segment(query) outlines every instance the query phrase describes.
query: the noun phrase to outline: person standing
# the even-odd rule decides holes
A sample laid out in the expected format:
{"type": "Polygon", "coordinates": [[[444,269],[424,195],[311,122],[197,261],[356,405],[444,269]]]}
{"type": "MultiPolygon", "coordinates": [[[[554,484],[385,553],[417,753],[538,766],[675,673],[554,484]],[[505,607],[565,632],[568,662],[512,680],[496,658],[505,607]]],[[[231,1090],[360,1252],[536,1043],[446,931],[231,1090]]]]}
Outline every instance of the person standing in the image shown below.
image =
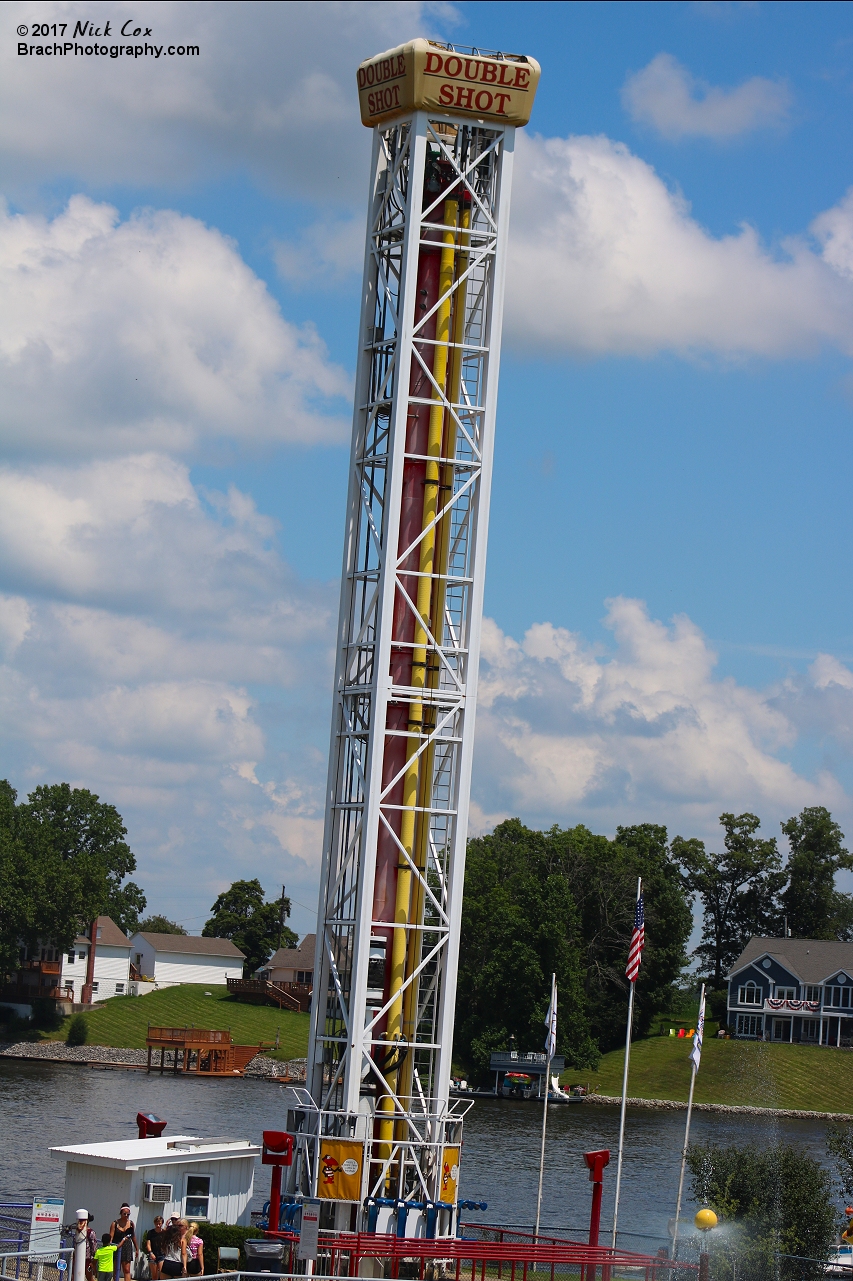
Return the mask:
{"type": "Polygon", "coordinates": [[[95,1281],[95,1253],[98,1248],[96,1234],[90,1225],[91,1221],[87,1208],[80,1208],[76,1213],[78,1234],[85,1236],[86,1246],[86,1259],[85,1268],[87,1281],[95,1281]]]}
{"type": "Polygon", "coordinates": [[[162,1243],[164,1256],[160,1265],[160,1277],[174,1278],[187,1276],[187,1253],[183,1230],[180,1224],[172,1221],[164,1231],[162,1243]]]}
{"type": "Polygon", "coordinates": [[[145,1244],[147,1252],[151,1277],[152,1281],[160,1281],[160,1265],[163,1259],[164,1220],[162,1216],[158,1215],[154,1218],[153,1228],[147,1235],[145,1244]]]}
{"type": "Polygon", "coordinates": [[[110,1242],[110,1233],[103,1233],[101,1246],[95,1251],[94,1262],[97,1268],[97,1281],[107,1281],[114,1276],[115,1257],[119,1249],[117,1245],[110,1242]]]}
{"type": "Polygon", "coordinates": [[[198,1222],[190,1222],[185,1237],[187,1253],[187,1276],[198,1276],[204,1274],[203,1240],[198,1234],[198,1222]]]}
{"type": "Polygon", "coordinates": [[[110,1242],[120,1248],[116,1256],[119,1261],[119,1267],[123,1277],[123,1281],[130,1281],[131,1264],[139,1252],[138,1246],[135,1234],[135,1225],[130,1218],[130,1208],[127,1203],[123,1203],[118,1218],[111,1223],[109,1236],[110,1242]]]}

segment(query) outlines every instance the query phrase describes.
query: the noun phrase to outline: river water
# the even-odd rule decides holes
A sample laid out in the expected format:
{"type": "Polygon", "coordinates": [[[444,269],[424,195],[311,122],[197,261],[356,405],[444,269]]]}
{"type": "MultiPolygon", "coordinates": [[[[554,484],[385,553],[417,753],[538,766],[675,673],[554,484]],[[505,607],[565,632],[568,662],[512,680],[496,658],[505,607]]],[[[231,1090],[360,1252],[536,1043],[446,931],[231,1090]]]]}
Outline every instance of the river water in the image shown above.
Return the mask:
{"type": "MultiPolygon", "coordinates": [[[[35,1194],[63,1195],[64,1165],[47,1153],[50,1146],[136,1137],[135,1113],[148,1110],[168,1120],[167,1133],[224,1134],[260,1141],[262,1130],[282,1127],[287,1087],[261,1081],[191,1080],[29,1061],[0,1060],[0,1199],[26,1200],[35,1194]]],[[[466,1119],[460,1195],[488,1202],[488,1212],[468,1217],[498,1224],[532,1225],[535,1213],[542,1108],[533,1101],[477,1100],[466,1119]]],[[[628,1109],[620,1215],[620,1243],[627,1248],[655,1249],[667,1240],[667,1221],[674,1215],[685,1113],[628,1109]]],[[[612,1222],[619,1115],[617,1107],[586,1104],[549,1107],[542,1226],[583,1231],[588,1224],[591,1190],[583,1152],[608,1147],[614,1155],[605,1174],[602,1227],[612,1222]]],[[[780,1139],[793,1143],[825,1162],[825,1123],[818,1122],[695,1112],[691,1137],[700,1142],[765,1144],[780,1139]]],[[[252,1208],[260,1208],[268,1193],[269,1172],[258,1163],[252,1208]]],[[[684,1213],[694,1213],[688,1187],[684,1213]]]]}

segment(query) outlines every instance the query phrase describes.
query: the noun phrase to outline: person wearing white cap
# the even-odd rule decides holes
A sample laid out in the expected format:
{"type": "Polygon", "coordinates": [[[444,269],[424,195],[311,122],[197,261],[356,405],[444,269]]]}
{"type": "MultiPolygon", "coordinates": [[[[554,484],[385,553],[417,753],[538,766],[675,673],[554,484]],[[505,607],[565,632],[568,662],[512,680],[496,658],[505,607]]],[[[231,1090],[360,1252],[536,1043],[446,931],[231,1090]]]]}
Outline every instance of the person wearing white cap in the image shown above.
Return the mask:
{"type": "Polygon", "coordinates": [[[77,1228],[78,1236],[85,1235],[86,1247],[86,1260],[85,1267],[87,1281],[94,1281],[94,1256],[98,1245],[96,1235],[90,1225],[92,1218],[86,1208],[81,1208],[76,1211],[77,1228]]]}

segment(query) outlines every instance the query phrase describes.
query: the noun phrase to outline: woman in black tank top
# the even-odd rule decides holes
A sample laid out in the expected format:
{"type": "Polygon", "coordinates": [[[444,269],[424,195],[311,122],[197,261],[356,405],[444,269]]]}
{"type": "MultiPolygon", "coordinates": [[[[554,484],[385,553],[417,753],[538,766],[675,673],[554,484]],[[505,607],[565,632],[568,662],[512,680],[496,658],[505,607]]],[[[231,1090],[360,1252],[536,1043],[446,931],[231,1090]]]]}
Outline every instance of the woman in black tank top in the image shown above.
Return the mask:
{"type": "Polygon", "coordinates": [[[117,1259],[120,1259],[123,1281],[130,1281],[130,1271],[132,1262],[138,1252],[138,1247],[135,1235],[135,1226],[131,1219],[129,1206],[125,1204],[121,1207],[119,1217],[110,1225],[110,1242],[120,1247],[116,1254],[117,1259]]]}

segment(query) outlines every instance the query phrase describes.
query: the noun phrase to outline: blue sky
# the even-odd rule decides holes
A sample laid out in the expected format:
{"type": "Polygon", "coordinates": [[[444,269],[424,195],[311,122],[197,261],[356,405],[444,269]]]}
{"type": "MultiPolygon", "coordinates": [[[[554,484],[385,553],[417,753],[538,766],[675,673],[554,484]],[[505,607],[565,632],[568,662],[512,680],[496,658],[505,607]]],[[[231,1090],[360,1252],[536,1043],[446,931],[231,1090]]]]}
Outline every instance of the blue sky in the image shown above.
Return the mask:
{"type": "Polygon", "coordinates": [[[14,27],[90,16],[81,3],[7,4],[0,132],[4,197],[0,259],[9,306],[0,327],[0,374],[4,385],[0,467],[1,769],[21,791],[64,777],[115,802],[125,816],[151,905],[199,929],[215,894],[239,874],[293,889],[295,927],[310,929],[316,891],[369,136],[358,122],[353,73],[359,60],[416,34],[534,54],[543,66],[535,114],[518,147],[488,571],[483,681],[473,795],[476,831],[514,813],[535,824],[586,822],[599,832],[646,819],[715,842],[722,810],[758,812],[769,835],[806,804],[826,804],[853,838],[850,450],[853,330],[853,8],[848,4],[418,4],[99,4],[101,18],[146,20],[157,42],[198,41],[199,58],[55,60],[16,57],[14,27]]]}

